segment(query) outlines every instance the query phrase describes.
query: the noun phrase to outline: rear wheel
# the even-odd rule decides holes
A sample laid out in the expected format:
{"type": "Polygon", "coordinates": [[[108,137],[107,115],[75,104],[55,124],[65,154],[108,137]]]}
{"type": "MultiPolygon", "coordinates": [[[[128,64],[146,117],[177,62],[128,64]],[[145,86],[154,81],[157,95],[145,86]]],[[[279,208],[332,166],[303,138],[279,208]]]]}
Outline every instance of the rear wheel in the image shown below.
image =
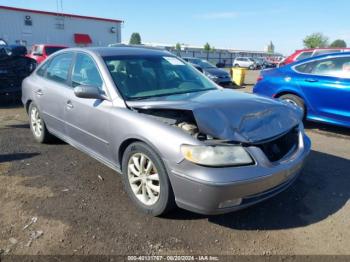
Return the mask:
{"type": "Polygon", "coordinates": [[[144,143],[137,142],[132,144],[125,150],[122,163],[123,171],[123,178],[124,186],[130,197],[139,209],[145,213],[155,216],[159,216],[164,214],[174,208],[175,204],[174,196],[166,170],[161,159],[153,149],[144,143]]]}
{"type": "Polygon", "coordinates": [[[34,137],[35,140],[40,143],[44,143],[48,142],[51,138],[51,136],[47,129],[43,119],[42,120],[41,115],[37,106],[33,103],[31,103],[29,107],[29,116],[30,128],[34,137]]]}
{"type": "Polygon", "coordinates": [[[303,99],[298,96],[291,94],[286,94],[279,97],[280,99],[290,103],[302,109],[304,117],[305,119],[306,115],[306,109],[305,104],[303,100],[303,99]]]}

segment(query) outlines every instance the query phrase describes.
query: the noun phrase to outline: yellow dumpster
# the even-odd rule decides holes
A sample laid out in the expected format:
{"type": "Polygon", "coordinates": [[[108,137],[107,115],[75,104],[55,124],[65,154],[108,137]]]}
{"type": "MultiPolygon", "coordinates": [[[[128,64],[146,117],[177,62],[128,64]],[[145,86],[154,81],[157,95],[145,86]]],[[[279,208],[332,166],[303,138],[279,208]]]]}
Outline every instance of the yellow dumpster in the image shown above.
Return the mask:
{"type": "Polygon", "coordinates": [[[232,69],[231,67],[231,72],[232,80],[236,85],[241,86],[244,84],[245,77],[246,73],[246,69],[244,68],[233,67],[232,69]]]}

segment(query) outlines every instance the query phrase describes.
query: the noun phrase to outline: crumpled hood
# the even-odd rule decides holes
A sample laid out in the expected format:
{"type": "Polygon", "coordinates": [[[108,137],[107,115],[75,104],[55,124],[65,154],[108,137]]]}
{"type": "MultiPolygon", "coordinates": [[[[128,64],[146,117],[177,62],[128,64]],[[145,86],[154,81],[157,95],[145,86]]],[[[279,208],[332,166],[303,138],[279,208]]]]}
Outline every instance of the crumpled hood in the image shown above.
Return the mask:
{"type": "Polygon", "coordinates": [[[137,101],[128,101],[127,105],[132,108],[147,109],[163,109],[186,110],[192,111],[199,129],[202,133],[207,134],[219,139],[247,143],[252,143],[272,138],[288,131],[299,124],[302,118],[302,111],[286,103],[255,95],[224,89],[219,89],[210,91],[158,97],[137,101]]]}

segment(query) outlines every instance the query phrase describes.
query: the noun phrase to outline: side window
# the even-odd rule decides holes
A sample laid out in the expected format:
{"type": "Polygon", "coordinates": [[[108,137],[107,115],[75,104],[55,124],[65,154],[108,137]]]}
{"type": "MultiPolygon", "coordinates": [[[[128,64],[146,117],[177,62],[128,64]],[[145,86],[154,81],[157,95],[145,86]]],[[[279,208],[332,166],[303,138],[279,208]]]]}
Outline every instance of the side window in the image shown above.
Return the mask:
{"type": "Polygon", "coordinates": [[[44,63],[37,71],[37,75],[42,76],[40,77],[44,77],[45,74],[48,67],[50,63],[50,61],[48,61],[44,63]]]}
{"type": "Polygon", "coordinates": [[[309,52],[302,52],[296,59],[296,61],[299,61],[304,59],[309,58],[311,57],[313,53],[312,51],[307,51],[309,52]]]}
{"type": "Polygon", "coordinates": [[[68,79],[69,74],[69,70],[73,59],[73,54],[71,53],[65,53],[54,57],[51,61],[47,69],[47,71],[46,78],[54,81],[60,83],[66,83],[68,79]]]}
{"type": "Polygon", "coordinates": [[[323,76],[327,76],[345,78],[350,78],[350,57],[340,57],[336,58],[324,59],[323,60],[307,63],[294,67],[297,72],[310,74],[323,76]]]}
{"type": "Polygon", "coordinates": [[[73,87],[75,87],[79,85],[85,85],[97,87],[97,88],[102,89],[103,83],[102,79],[96,65],[91,57],[85,54],[79,53],[78,53],[76,57],[76,60],[72,76],[72,83],[73,87]]]}
{"type": "Polygon", "coordinates": [[[323,60],[318,62],[315,66],[312,72],[313,74],[327,76],[345,78],[350,78],[350,57],[335,57],[337,58],[332,58],[323,60]]]}

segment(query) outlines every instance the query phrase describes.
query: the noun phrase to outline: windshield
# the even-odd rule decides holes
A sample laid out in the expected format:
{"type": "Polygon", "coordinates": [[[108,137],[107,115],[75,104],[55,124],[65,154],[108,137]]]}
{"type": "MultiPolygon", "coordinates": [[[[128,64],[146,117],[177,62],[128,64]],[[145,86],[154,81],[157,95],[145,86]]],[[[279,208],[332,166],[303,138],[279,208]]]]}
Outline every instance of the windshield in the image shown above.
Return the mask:
{"type": "Polygon", "coordinates": [[[132,100],[143,99],[153,97],[204,91],[215,89],[218,87],[194,68],[175,57],[169,56],[147,56],[143,57],[137,56],[121,56],[119,57],[103,57],[106,63],[110,73],[116,85],[126,100],[132,100]]]}
{"type": "Polygon", "coordinates": [[[46,54],[49,55],[50,55],[56,52],[65,48],[66,47],[45,47],[46,54]]]}
{"type": "Polygon", "coordinates": [[[200,59],[189,59],[189,62],[200,66],[202,68],[215,68],[215,66],[210,63],[206,60],[200,59]]]}

